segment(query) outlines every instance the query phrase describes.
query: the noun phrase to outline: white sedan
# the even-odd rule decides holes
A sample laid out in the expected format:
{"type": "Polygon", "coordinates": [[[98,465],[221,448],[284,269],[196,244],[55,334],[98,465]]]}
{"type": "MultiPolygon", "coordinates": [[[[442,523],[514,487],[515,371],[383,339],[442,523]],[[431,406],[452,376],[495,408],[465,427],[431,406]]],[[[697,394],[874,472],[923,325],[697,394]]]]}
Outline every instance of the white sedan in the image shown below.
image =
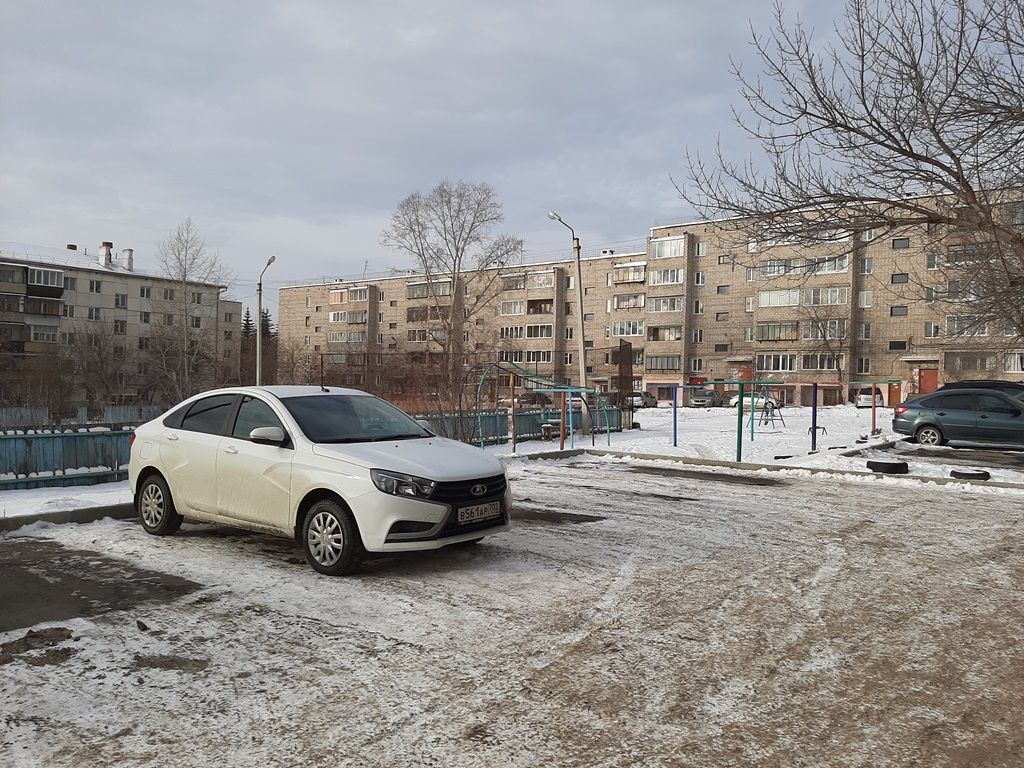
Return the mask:
{"type": "Polygon", "coordinates": [[[221,389],[194,396],[160,418],[138,427],[133,434],[128,477],[143,528],[155,536],[173,534],[185,519],[225,524],[297,539],[313,569],[329,575],[347,574],[359,565],[364,553],[432,549],[455,544],[468,544],[509,528],[512,497],[501,461],[473,446],[436,436],[394,406],[363,391],[338,388],[273,386],[221,389]]]}
{"type": "MultiPolygon", "coordinates": [[[[753,398],[754,404],[754,408],[758,410],[764,408],[766,404],[774,408],[780,408],[779,404],[775,397],[762,395],[761,393],[755,393],[753,398]]],[[[750,393],[744,393],[743,398],[743,408],[750,409],[751,397],[750,393]]],[[[737,394],[730,399],[729,403],[729,407],[736,407],[739,402],[739,395],[737,394]]]]}

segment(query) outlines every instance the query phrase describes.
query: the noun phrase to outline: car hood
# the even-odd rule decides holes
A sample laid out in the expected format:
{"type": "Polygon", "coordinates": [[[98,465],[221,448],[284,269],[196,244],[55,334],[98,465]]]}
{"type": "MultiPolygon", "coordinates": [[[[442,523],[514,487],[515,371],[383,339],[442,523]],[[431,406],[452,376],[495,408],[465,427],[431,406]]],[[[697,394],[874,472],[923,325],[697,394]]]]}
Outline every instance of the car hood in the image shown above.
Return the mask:
{"type": "Polygon", "coordinates": [[[497,475],[504,473],[504,465],[496,458],[476,447],[463,443],[435,436],[430,438],[362,443],[330,444],[314,444],[312,453],[322,457],[343,461],[369,469],[373,468],[402,473],[437,481],[457,481],[497,475]]]}

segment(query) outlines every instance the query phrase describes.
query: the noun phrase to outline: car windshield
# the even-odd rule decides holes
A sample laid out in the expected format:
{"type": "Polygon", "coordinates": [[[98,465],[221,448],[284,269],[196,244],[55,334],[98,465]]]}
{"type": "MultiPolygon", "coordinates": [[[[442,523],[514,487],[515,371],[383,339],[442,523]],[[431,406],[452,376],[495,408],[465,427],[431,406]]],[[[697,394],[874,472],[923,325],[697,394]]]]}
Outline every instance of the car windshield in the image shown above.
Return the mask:
{"type": "Polygon", "coordinates": [[[706,391],[699,391],[697,394],[698,397],[707,398],[712,398],[716,395],[714,391],[710,391],[704,390],[706,391]]]}
{"type": "Polygon", "coordinates": [[[353,443],[413,439],[429,437],[431,433],[421,427],[410,417],[385,401],[370,395],[326,394],[283,398],[282,402],[294,418],[305,435],[315,443],[353,443]]]}

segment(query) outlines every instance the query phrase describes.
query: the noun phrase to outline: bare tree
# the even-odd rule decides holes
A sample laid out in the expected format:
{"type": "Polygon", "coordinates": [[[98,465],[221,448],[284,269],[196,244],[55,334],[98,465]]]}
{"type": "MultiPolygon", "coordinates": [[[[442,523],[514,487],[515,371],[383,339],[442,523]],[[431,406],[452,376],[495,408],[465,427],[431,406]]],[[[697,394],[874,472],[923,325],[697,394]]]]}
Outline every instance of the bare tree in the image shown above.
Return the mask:
{"type": "Polygon", "coordinates": [[[440,352],[446,371],[443,387],[438,393],[446,409],[462,410],[465,372],[466,351],[492,339],[477,338],[477,319],[487,312],[493,312],[493,303],[500,290],[500,267],[522,261],[523,239],[493,233],[504,218],[501,205],[493,188],[486,184],[443,181],[426,195],[417,192],[404,199],[393,214],[390,226],[381,234],[381,244],[410,255],[425,278],[424,294],[430,301],[422,321],[432,349],[440,352]]]}
{"type": "MultiPolygon", "coordinates": [[[[874,239],[914,226],[933,234],[935,251],[950,255],[945,266],[971,287],[971,312],[981,320],[997,319],[1024,333],[1024,210],[1021,206],[1024,163],[1024,6],[1017,0],[848,0],[845,16],[836,26],[837,43],[816,47],[812,32],[798,20],[789,25],[779,4],[771,31],[751,34],[763,71],[753,76],[734,68],[746,109],[733,114],[738,125],[759,148],[759,155],[740,162],[726,157],[720,146],[713,160],[689,153],[687,181],[677,186],[682,197],[706,217],[740,217],[747,237],[758,244],[833,241],[837,231],[855,231],[874,239]]],[[[851,250],[860,237],[845,238],[851,250]]]]}
{"type": "Polygon", "coordinates": [[[159,246],[158,255],[162,273],[175,286],[166,288],[162,294],[154,297],[154,312],[157,316],[147,362],[151,369],[151,378],[164,394],[168,402],[176,402],[215,384],[219,362],[216,358],[220,288],[228,282],[229,276],[217,253],[209,251],[204,240],[190,218],[185,218],[159,246]],[[213,311],[198,309],[204,305],[212,305],[213,311]]]}
{"type": "Polygon", "coordinates": [[[137,350],[128,348],[126,335],[116,333],[113,323],[107,321],[97,322],[79,321],[72,326],[73,332],[69,337],[69,343],[61,348],[60,364],[66,374],[72,374],[75,387],[79,389],[92,415],[101,414],[106,405],[121,404],[135,399],[134,390],[140,382],[137,350]]]}

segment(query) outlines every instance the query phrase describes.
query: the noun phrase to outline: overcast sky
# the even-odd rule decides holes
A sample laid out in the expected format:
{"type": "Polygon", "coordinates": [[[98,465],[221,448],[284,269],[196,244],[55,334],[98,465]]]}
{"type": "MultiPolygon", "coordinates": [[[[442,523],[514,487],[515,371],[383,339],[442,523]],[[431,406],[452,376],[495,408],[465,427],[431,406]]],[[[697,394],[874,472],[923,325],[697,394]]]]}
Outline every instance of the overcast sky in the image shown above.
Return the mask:
{"type": "MultiPolygon", "coordinates": [[[[769,0],[677,1],[388,0],[283,0],[279,2],[7,2],[0,5],[0,239],[56,247],[74,241],[93,250],[104,239],[134,249],[139,268],[153,268],[155,247],[182,218],[189,215],[238,279],[234,295],[251,303],[256,277],[269,255],[276,254],[265,288],[300,279],[351,275],[411,265],[405,258],[378,246],[379,235],[399,200],[416,190],[427,191],[442,179],[491,183],[506,208],[505,231],[525,238],[529,255],[568,256],[568,232],[545,216],[553,208],[575,227],[587,252],[640,246],[650,226],[693,216],[671,185],[670,174],[681,180],[684,150],[712,153],[718,135],[727,149],[746,151],[730,125],[729,106],[738,103],[728,57],[750,62],[749,29],[769,23],[769,0]]],[[[841,0],[792,0],[785,5],[824,30],[841,11],[841,0]]]]}

